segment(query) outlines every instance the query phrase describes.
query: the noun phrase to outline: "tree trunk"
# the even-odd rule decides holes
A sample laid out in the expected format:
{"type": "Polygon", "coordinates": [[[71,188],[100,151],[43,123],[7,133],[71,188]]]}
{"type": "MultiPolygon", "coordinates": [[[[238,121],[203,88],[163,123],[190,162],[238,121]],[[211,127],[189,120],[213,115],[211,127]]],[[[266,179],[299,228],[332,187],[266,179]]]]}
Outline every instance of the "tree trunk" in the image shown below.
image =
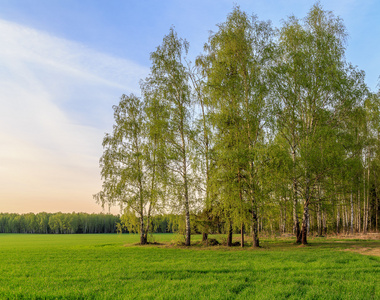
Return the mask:
{"type": "Polygon", "coordinates": [[[309,216],[309,209],[310,193],[309,180],[307,172],[306,174],[306,182],[305,199],[303,216],[302,225],[302,239],[301,241],[303,245],[306,245],[307,243],[307,227],[309,216]]]}
{"type": "MultiPolygon", "coordinates": [[[[241,183],[241,173],[239,169],[238,173],[239,191],[239,192],[240,205],[243,205],[243,197],[241,183]]],[[[245,223],[241,222],[241,246],[243,249],[244,245],[244,224],[245,223]]],[[[241,215],[243,218],[243,208],[241,208],[241,215]]]]}
{"type": "Polygon", "coordinates": [[[307,231],[308,213],[308,201],[306,201],[304,205],[303,219],[302,222],[302,229],[301,234],[302,232],[302,237],[301,241],[303,245],[306,245],[307,243],[307,231]]]}
{"type": "Polygon", "coordinates": [[[208,233],[204,232],[202,234],[202,242],[207,242],[208,240],[208,233]]]}
{"type": "Polygon", "coordinates": [[[378,199],[378,195],[376,192],[376,218],[375,222],[376,230],[376,234],[378,231],[378,222],[379,206],[378,199]]]}
{"type": "Polygon", "coordinates": [[[363,195],[363,233],[366,234],[367,232],[367,222],[366,217],[367,219],[366,204],[366,178],[365,171],[364,169],[364,174],[363,179],[364,177],[363,195]]]}
{"type": "Polygon", "coordinates": [[[294,224],[293,231],[296,237],[296,243],[301,243],[301,235],[299,222],[298,217],[296,210],[296,206],[297,202],[294,202],[293,205],[293,220],[294,224]]]}
{"type": "Polygon", "coordinates": [[[351,219],[350,224],[351,222],[350,227],[351,233],[353,236],[354,230],[354,214],[353,199],[353,193],[351,189],[350,203],[351,209],[351,219]]]}
{"type": "Polygon", "coordinates": [[[227,246],[230,247],[232,246],[233,229],[232,225],[232,221],[230,219],[229,224],[229,226],[227,236],[227,246]]]}
{"type": "Polygon", "coordinates": [[[301,236],[299,222],[297,211],[297,185],[296,172],[295,173],[296,164],[295,157],[296,155],[294,147],[292,151],[293,167],[293,234],[295,234],[296,238],[296,243],[301,243],[301,236]]]}
{"type": "Polygon", "coordinates": [[[360,233],[361,231],[361,210],[360,193],[360,189],[359,187],[357,194],[358,199],[357,208],[358,215],[357,224],[357,232],[360,233]]]}
{"type": "Polygon", "coordinates": [[[185,208],[186,226],[186,239],[185,244],[186,246],[190,246],[191,242],[191,237],[190,216],[190,209],[189,198],[188,189],[187,170],[187,166],[186,153],[184,137],[183,133],[182,132],[182,137],[183,147],[182,152],[183,150],[183,177],[184,183],[183,181],[184,187],[185,208]]]}
{"type": "Polygon", "coordinates": [[[326,212],[324,211],[322,211],[322,215],[323,227],[323,233],[326,237],[327,235],[327,227],[326,216],[326,212]]]}
{"type": "Polygon", "coordinates": [[[190,214],[189,210],[188,203],[187,201],[186,210],[186,240],[185,244],[186,246],[190,246],[191,242],[191,236],[190,219],[190,214]]]}
{"type": "Polygon", "coordinates": [[[348,223],[347,208],[348,207],[344,206],[343,211],[343,230],[346,235],[348,231],[348,223]]]}
{"type": "Polygon", "coordinates": [[[371,230],[371,225],[370,208],[370,164],[371,152],[369,152],[368,159],[368,179],[367,184],[368,188],[367,193],[367,218],[366,216],[367,224],[367,231],[371,230]]]}
{"type": "Polygon", "coordinates": [[[336,232],[337,236],[339,233],[339,225],[340,221],[339,208],[339,204],[337,207],[337,213],[336,232]]]}
{"type": "Polygon", "coordinates": [[[318,236],[322,236],[322,220],[321,211],[321,207],[320,203],[318,203],[317,208],[317,224],[318,236]]]}
{"type": "Polygon", "coordinates": [[[242,223],[241,226],[241,246],[243,249],[244,245],[244,223],[242,223]]]}
{"type": "Polygon", "coordinates": [[[253,241],[252,246],[255,247],[259,247],[258,229],[258,221],[256,212],[253,206],[252,209],[252,235],[253,241]]]}
{"type": "Polygon", "coordinates": [[[145,240],[146,245],[149,242],[147,242],[150,225],[150,221],[151,207],[152,204],[150,202],[149,206],[147,218],[146,224],[145,235],[144,234],[145,240]]]}
{"type": "Polygon", "coordinates": [[[283,233],[286,233],[286,223],[287,217],[286,202],[286,195],[285,193],[284,206],[284,212],[283,227],[283,233]]]}
{"type": "Polygon", "coordinates": [[[141,211],[140,222],[140,244],[143,245],[147,244],[147,241],[145,233],[144,222],[143,218],[143,214],[141,211]]]}

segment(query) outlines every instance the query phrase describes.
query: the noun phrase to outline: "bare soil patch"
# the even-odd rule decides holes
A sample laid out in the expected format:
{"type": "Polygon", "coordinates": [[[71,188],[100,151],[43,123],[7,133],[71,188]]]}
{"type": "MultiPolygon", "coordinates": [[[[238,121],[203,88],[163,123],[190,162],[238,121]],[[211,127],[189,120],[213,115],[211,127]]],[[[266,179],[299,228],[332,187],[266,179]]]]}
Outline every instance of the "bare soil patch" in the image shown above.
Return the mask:
{"type": "Polygon", "coordinates": [[[363,248],[356,248],[346,249],[343,251],[348,251],[358,253],[364,255],[376,256],[380,257],[380,248],[369,248],[365,247],[363,248]]]}
{"type": "Polygon", "coordinates": [[[352,235],[348,234],[348,235],[343,234],[339,235],[332,235],[327,237],[329,240],[329,238],[333,239],[340,238],[349,240],[350,239],[370,240],[380,240],[380,233],[368,233],[364,234],[360,233],[361,234],[356,234],[352,235]]]}

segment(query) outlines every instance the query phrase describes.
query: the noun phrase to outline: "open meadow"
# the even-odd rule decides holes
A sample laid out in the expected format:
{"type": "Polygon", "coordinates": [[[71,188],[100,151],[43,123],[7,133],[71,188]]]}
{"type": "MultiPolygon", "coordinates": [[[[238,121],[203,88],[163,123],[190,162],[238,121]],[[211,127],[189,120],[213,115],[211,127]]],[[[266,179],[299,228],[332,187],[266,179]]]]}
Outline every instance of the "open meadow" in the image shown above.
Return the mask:
{"type": "Polygon", "coordinates": [[[207,247],[197,243],[202,236],[193,236],[193,241],[196,245],[187,248],[172,245],[171,241],[179,238],[172,234],[158,234],[153,237],[160,245],[152,245],[140,246],[136,244],[139,240],[139,235],[96,234],[70,235],[0,234],[0,299],[210,299],[380,299],[380,273],[379,240],[339,239],[318,238],[310,239],[310,246],[300,246],[293,244],[293,239],[262,239],[262,248],[258,249],[220,246],[207,247]]]}

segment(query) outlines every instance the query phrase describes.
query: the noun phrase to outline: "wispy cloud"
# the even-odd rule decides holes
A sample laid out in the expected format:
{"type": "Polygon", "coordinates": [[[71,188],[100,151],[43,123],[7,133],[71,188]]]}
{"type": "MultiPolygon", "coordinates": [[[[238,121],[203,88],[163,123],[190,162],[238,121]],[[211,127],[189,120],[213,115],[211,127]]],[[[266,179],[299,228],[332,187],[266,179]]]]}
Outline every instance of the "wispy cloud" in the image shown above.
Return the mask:
{"type": "Polygon", "coordinates": [[[50,210],[74,211],[82,210],[91,211],[98,210],[92,199],[92,194],[97,192],[100,187],[98,160],[102,152],[101,143],[105,131],[110,131],[112,123],[112,105],[116,104],[122,93],[139,93],[139,80],[147,75],[148,69],[135,63],[97,52],[77,43],[54,37],[36,30],[5,21],[0,19],[0,109],[0,211],[33,211],[50,210]]]}

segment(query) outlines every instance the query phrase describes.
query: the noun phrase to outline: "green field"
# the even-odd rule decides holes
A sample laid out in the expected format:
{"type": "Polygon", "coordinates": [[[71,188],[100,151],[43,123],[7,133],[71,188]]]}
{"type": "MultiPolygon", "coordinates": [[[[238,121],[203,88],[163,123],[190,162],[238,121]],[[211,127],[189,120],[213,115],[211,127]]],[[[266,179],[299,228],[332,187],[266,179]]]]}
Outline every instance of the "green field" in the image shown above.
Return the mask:
{"type": "MultiPolygon", "coordinates": [[[[263,248],[259,249],[246,248],[242,250],[238,247],[231,249],[221,246],[209,247],[197,246],[187,249],[165,245],[154,245],[142,246],[132,245],[140,239],[135,235],[46,235],[0,234],[0,299],[199,299],[380,299],[380,257],[365,255],[343,250],[358,247],[379,249],[380,241],[362,241],[358,240],[338,241],[323,239],[310,239],[311,246],[302,247],[292,244],[292,240],[263,240],[263,248]]],[[[169,242],[176,237],[170,234],[157,234],[154,239],[159,242],[169,242]]]]}

